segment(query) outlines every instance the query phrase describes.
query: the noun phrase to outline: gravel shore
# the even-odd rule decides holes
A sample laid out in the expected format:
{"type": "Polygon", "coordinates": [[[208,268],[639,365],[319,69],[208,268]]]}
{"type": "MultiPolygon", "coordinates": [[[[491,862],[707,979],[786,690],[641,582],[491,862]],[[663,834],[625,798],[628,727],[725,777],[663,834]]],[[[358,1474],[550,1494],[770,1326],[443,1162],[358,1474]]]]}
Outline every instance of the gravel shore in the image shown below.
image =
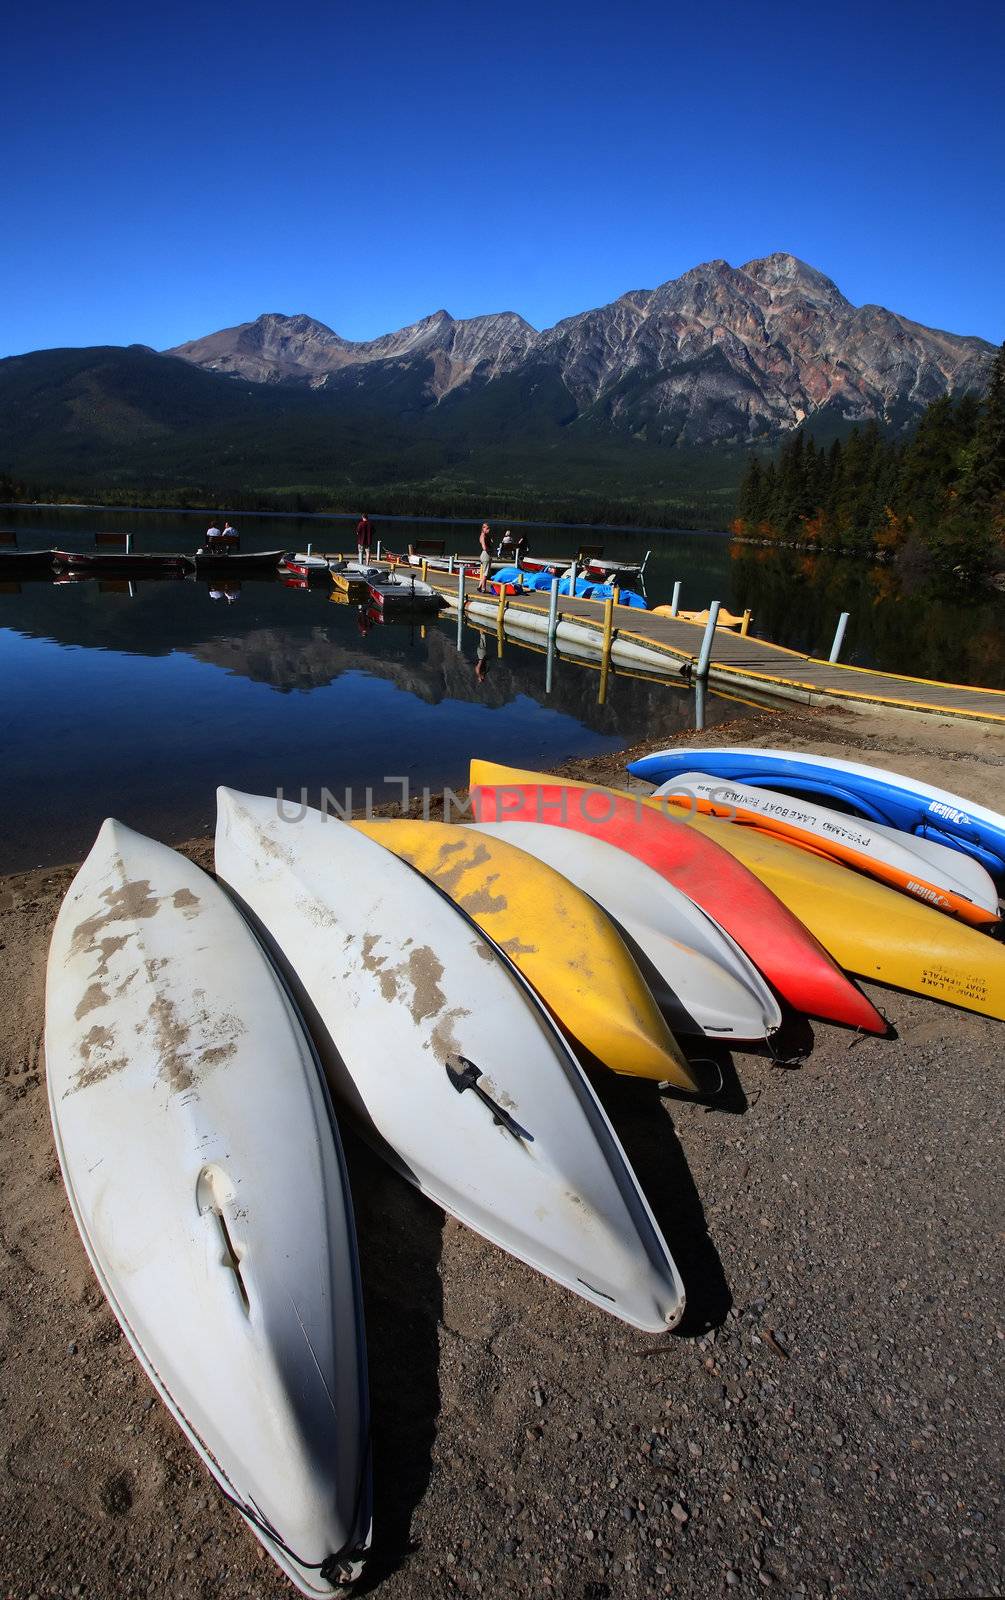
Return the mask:
{"type": "MultiPolygon", "coordinates": [[[[688,1317],[677,1334],[652,1340],[569,1295],[445,1217],[345,1133],[362,1257],[374,1425],[375,1546],[361,1589],[395,1600],[498,1595],[604,1600],[775,1592],[781,1596],[1000,1596],[1005,1569],[1000,1476],[1002,1425],[1002,1024],[877,987],[866,988],[897,1029],[882,1041],[814,1023],[812,1052],[796,1067],[737,1052],[727,1094],[712,1109],[610,1076],[597,1084],[673,1250],[688,1291],[688,1317]]],[[[42,1048],[43,975],[52,923],[73,867],[0,880],[3,1138],[0,1142],[0,1403],[6,1421],[0,1523],[0,1589],[7,1598],[168,1596],[184,1600],[279,1600],[295,1593],[220,1496],[149,1387],[96,1286],[69,1213],[50,1134],[42,1048]]],[[[751,716],[702,742],[788,744],[875,759],[1000,807],[1005,789],[1005,732],[918,719],[829,713],[825,716],[751,716]]],[[[561,769],[602,782],[623,777],[624,755],[561,769]]],[[[186,852],[208,867],[212,846],[198,840],[186,852]]]]}

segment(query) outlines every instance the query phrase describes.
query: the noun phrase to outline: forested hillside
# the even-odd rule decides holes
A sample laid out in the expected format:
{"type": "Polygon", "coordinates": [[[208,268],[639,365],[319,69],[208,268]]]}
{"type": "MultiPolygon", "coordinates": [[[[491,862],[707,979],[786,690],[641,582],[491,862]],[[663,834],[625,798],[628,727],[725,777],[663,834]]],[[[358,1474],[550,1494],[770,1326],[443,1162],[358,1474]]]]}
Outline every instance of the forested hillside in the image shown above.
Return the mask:
{"type": "Polygon", "coordinates": [[[955,570],[961,578],[978,579],[1005,567],[1005,344],[995,358],[985,396],[942,396],[929,405],[906,444],[888,439],[873,422],[824,448],[804,428],[787,440],[773,461],[753,456],[739,492],[734,535],[810,548],[887,556],[914,544],[938,567],[955,570]]]}

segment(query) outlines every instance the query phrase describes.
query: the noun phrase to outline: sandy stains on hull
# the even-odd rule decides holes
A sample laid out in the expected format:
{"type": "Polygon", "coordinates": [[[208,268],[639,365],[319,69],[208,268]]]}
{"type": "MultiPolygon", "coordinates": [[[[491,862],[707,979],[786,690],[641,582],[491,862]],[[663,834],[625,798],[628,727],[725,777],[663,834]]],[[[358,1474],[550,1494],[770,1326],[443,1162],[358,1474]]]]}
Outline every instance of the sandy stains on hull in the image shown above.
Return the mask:
{"type": "Polygon", "coordinates": [[[70,956],[97,956],[97,962],[73,1014],[78,1023],[134,991],[136,1005],[149,997],[142,1021],[131,1008],[128,1038],[121,1037],[116,1015],[107,1026],[95,1021],[77,1043],[81,1064],[65,1092],[65,1096],[95,1086],[143,1059],[136,1047],[138,1039],[146,1042],[155,1076],[171,1096],[194,1088],[200,1079],[234,1057],[243,1025],[238,1019],[222,1013],[213,1015],[204,989],[195,989],[182,999],[171,994],[172,961],[169,956],[149,953],[146,930],[158,917],[191,922],[203,908],[199,896],[186,886],[156,895],[148,879],[128,880],[122,858],[116,855],[111,870],[127,880],[99,894],[105,909],[79,922],[71,934],[70,956]],[[115,923],[123,931],[105,932],[115,923]]]}
{"type": "Polygon", "coordinates": [[[95,1023],[79,1043],[79,1053],[82,1064],[75,1074],[70,1085],[64,1093],[63,1099],[80,1089],[102,1082],[121,1071],[128,1065],[126,1055],[115,1055],[111,1053],[115,1045],[114,1029],[95,1023]]]}
{"type": "MultiPolygon", "coordinates": [[[[470,1012],[467,1007],[449,1007],[442,985],[444,966],[429,945],[416,946],[392,964],[390,956],[377,951],[382,935],[365,934],[360,941],[359,966],[377,980],[382,997],[387,1003],[401,1002],[407,1006],[413,1022],[417,1027],[433,1022],[423,1048],[431,1049],[439,1060],[458,1050],[454,1030],[457,1023],[470,1012]]],[[[354,969],[351,964],[343,971],[343,978],[351,983],[354,969]]],[[[486,946],[488,957],[492,960],[492,951],[486,946]]]]}
{"type": "Polygon", "coordinates": [[[158,994],[149,1007],[149,1017],[159,1061],[158,1076],[171,1094],[187,1091],[218,1066],[233,1057],[237,1048],[236,1038],[245,1030],[237,1018],[222,1016],[214,1019],[204,1007],[189,1017],[166,995],[158,994]],[[212,1044],[204,1041],[208,1037],[219,1041],[212,1044]],[[230,1037],[219,1038],[229,1030],[230,1037]]]}
{"type": "MultiPolygon", "coordinates": [[[[114,923],[127,923],[145,920],[156,915],[159,903],[158,898],[152,894],[149,880],[124,881],[118,887],[105,889],[100,896],[106,907],[106,911],[97,913],[79,923],[72,934],[70,952],[73,956],[101,949],[98,934],[114,923]]],[[[117,856],[116,865],[124,878],[125,868],[121,858],[117,856]]],[[[102,959],[107,960],[107,956],[102,951],[102,959]]]]}
{"type": "Polygon", "coordinates": [[[408,978],[412,986],[412,997],[409,1005],[413,1021],[418,1024],[442,1011],[446,1003],[446,997],[440,985],[445,969],[430,946],[415,947],[409,954],[407,966],[408,978]]]}
{"type": "Polygon", "coordinates": [[[102,985],[97,982],[91,982],[85,991],[74,1012],[75,1020],[79,1021],[96,1009],[110,1003],[110,997],[102,985]]]}

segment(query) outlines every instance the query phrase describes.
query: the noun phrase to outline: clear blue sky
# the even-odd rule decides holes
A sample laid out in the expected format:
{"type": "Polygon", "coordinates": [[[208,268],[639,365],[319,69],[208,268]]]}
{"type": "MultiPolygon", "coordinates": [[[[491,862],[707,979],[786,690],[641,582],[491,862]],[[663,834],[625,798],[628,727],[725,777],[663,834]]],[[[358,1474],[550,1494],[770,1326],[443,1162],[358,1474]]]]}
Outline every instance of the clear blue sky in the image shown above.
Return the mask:
{"type": "Polygon", "coordinates": [[[853,302],[878,302],[930,324],[999,341],[1005,336],[1005,137],[1000,107],[1005,11],[999,0],[862,4],[716,3],[467,2],[263,3],[73,6],[45,1],[13,7],[4,29],[0,275],[0,355],[52,345],[143,342],[160,348],[271,311],[311,313],[351,338],[372,337],[444,306],[457,317],[512,308],[540,327],[718,256],[736,264],[780,248],[828,272],[853,302]]]}

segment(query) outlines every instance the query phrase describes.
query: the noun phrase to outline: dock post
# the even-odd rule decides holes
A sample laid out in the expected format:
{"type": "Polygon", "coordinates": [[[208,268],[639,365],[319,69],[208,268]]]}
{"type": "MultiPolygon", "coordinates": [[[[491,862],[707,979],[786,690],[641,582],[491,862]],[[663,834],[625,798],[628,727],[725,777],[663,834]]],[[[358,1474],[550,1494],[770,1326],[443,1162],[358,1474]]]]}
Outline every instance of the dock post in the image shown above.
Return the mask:
{"type": "Polygon", "coordinates": [[[750,608],[744,609],[740,631],[740,636],[744,637],[748,636],[750,623],[752,619],[752,612],[750,608]]]}
{"type": "Polygon", "coordinates": [[[574,559],[569,570],[569,594],[574,599],[576,591],[577,571],[577,561],[574,559]]]}
{"type": "Polygon", "coordinates": [[[604,615],[600,682],[598,694],[598,703],[602,705],[606,702],[607,689],[613,638],[613,613],[614,603],[613,598],[609,597],[604,602],[604,615]]]}
{"type": "Polygon", "coordinates": [[[556,649],[558,618],[558,594],[559,578],[552,577],[550,588],[548,617],[545,690],[546,694],[551,694],[553,682],[553,671],[556,649]]]}
{"type": "Polygon", "coordinates": [[[382,541],[378,540],[376,546],[375,558],[378,563],[381,558],[381,542],[382,541]]]}
{"type": "Polygon", "coordinates": [[[549,646],[553,646],[557,634],[558,618],[558,597],[559,579],[555,576],[551,582],[550,591],[548,621],[548,634],[549,646]]]}
{"type": "Polygon", "coordinates": [[[131,553],[131,547],[132,533],[126,533],[125,538],[125,552],[127,555],[131,553]]]}
{"type": "Polygon", "coordinates": [[[676,580],[673,589],[670,608],[670,613],[672,617],[676,617],[678,612],[681,588],[681,580],[676,580]]]}
{"type": "Polygon", "coordinates": [[[721,604],[717,599],[710,603],[708,618],[695,671],[696,678],[700,680],[707,678],[712,647],[721,604]]]}
{"type": "Polygon", "coordinates": [[[421,564],[421,580],[425,583],[427,580],[427,575],[428,563],[424,558],[421,564]]]}
{"type": "Polygon", "coordinates": [[[695,679],[695,731],[703,731],[705,726],[705,702],[706,686],[703,679],[695,679]]]}
{"type": "Polygon", "coordinates": [[[448,574],[454,574],[454,556],[452,553],[448,559],[448,574]]]}
{"type": "Polygon", "coordinates": [[[457,649],[461,651],[463,640],[464,610],[465,602],[465,570],[462,565],[458,579],[458,600],[459,604],[457,630],[457,649]]]}
{"type": "Polygon", "coordinates": [[[613,602],[615,606],[620,605],[620,599],[621,591],[619,587],[613,587],[613,602]]]}
{"type": "Polygon", "coordinates": [[[828,660],[833,664],[838,660],[850,614],[842,611],[839,618],[828,660]]]}
{"type": "Polygon", "coordinates": [[[306,546],[306,553],[309,557],[312,553],[312,542],[308,542],[306,546]]]}
{"type": "Polygon", "coordinates": [[[497,616],[497,632],[501,639],[503,633],[504,623],[504,615],[506,603],[506,585],[500,582],[499,589],[497,616]]]}

